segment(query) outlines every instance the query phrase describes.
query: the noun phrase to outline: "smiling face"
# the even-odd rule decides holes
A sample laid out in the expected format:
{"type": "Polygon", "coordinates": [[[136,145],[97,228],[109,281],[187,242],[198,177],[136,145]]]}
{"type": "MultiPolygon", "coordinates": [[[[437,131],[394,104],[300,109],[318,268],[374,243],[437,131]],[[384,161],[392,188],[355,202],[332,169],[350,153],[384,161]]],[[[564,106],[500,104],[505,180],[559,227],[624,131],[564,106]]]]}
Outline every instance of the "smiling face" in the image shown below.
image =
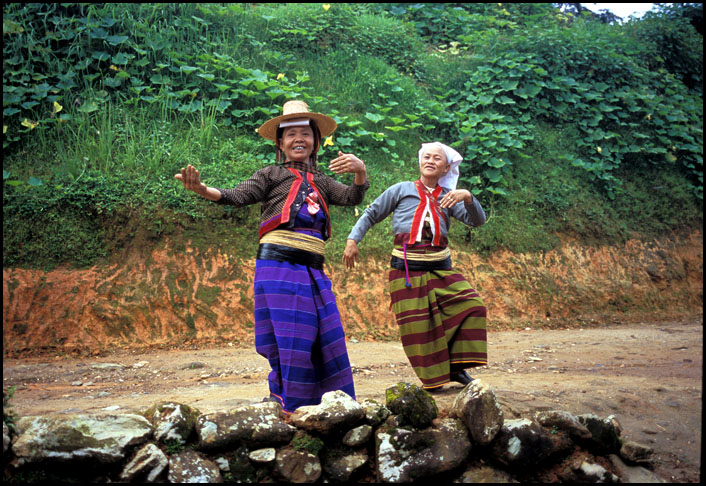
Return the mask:
{"type": "Polygon", "coordinates": [[[450,170],[450,165],[448,164],[446,155],[442,148],[436,146],[432,146],[427,149],[421,157],[420,168],[421,176],[430,181],[437,181],[450,170]]]}
{"type": "Polygon", "coordinates": [[[313,152],[315,143],[313,131],[310,126],[300,126],[298,127],[289,127],[285,128],[279,141],[279,146],[286,156],[286,160],[291,161],[308,162],[313,152]]]}

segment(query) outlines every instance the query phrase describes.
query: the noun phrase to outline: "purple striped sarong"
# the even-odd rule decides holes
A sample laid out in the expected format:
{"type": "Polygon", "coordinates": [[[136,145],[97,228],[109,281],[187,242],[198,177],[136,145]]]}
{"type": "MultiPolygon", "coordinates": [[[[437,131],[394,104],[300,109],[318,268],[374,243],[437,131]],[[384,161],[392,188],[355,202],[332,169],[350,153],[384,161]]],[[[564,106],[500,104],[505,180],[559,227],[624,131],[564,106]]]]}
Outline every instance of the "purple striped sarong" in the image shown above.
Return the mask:
{"type": "Polygon", "coordinates": [[[355,399],[353,379],[347,352],[343,328],[330,281],[323,271],[303,265],[272,260],[257,259],[254,283],[255,297],[255,342],[257,352],[268,360],[272,369],[268,378],[271,396],[279,400],[285,412],[290,413],[302,406],[319,404],[323,393],[340,389],[355,399]]]}

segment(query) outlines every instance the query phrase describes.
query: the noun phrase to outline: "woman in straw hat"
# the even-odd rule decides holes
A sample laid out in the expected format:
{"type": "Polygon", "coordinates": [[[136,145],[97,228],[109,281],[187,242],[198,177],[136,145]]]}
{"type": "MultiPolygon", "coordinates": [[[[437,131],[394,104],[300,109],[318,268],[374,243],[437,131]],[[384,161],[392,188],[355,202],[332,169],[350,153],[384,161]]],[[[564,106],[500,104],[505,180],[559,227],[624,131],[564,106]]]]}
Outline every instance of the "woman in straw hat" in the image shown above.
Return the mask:
{"type": "Polygon", "coordinates": [[[338,153],[338,157],[331,161],[329,167],[336,174],[355,173],[354,183],[348,186],[337,182],[317,169],[317,154],[322,138],[332,134],[337,126],[332,118],[323,114],[310,112],[305,102],[293,100],[284,103],[283,114],[265,122],[258,130],[261,136],[275,142],[277,163],[258,170],[249,179],[232,189],[211,188],[201,182],[199,172],[190,165],[175,176],[185,188],[215,202],[239,207],[261,202],[260,244],[258,249],[254,282],[255,304],[255,334],[256,350],[269,361],[272,369],[269,375],[270,399],[279,402],[287,414],[304,405],[319,404],[323,393],[341,389],[355,399],[354,386],[340,317],[329,280],[323,271],[325,241],[332,234],[328,205],[352,206],[361,203],[369,186],[364,162],[352,154],[338,153]]]}
{"type": "Polygon", "coordinates": [[[462,275],[452,268],[447,237],[451,216],[470,226],[479,226],[485,223],[485,214],[479,202],[469,191],[455,188],[459,174],[458,167],[463,158],[456,150],[437,142],[422,145],[419,154],[420,179],[414,182],[401,182],[390,187],[365,210],[349,235],[343,259],[348,268],[353,268],[358,258],[357,245],[371,227],[393,213],[392,224],[395,235],[389,278],[392,309],[396,317],[405,353],[425,389],[434,392],[450,381],[466,384],[473,380],[464,369],[487,364],[486,311],[483,301],[462,275]]]}

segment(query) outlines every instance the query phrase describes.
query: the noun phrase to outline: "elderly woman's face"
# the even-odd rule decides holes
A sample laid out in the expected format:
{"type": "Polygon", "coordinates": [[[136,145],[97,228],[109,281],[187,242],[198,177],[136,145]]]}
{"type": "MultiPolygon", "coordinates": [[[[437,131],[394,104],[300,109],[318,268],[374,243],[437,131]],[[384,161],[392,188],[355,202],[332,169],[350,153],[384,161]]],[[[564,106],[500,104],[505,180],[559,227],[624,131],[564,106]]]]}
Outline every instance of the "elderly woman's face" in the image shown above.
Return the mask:
{"type": "Polygon", "coordinates": [[[420,164],[420,170],[422,175],[432,179],[439,179],[450,170],[450,165],[448,164],[445,152],[439,147],[434,146],[427,149],[422,156],[420,164]]]}
{"type": "Polygon", "coordinates": [[[310,158],[314,149],[314,137],[312,128],[308,126],[303,126],[299,127],[289,127],[284,129],[280,143],[280,148],[284,153],[287,160],[292,161],[307,162],[310,158]]]}

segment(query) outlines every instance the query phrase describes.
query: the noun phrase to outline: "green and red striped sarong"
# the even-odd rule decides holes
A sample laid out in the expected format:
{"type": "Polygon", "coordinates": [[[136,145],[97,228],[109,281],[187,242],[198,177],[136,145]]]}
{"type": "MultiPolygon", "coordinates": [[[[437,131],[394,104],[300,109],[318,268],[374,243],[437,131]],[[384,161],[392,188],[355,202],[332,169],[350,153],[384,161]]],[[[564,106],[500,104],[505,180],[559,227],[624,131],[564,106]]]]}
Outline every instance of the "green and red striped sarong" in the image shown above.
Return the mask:
{"type": "Polygon", "coordinates": [[[472,367],[487,365],[486,308],[481,298],[462,275],[454,270],[409,270],[409,280],[411,287],[406,286],[405,270],[391,269],[389,275],[391,305],[398,324],[404,350],[415,372],[426,389],[439,387],[449,382],[450,374],[472,367]]]}

